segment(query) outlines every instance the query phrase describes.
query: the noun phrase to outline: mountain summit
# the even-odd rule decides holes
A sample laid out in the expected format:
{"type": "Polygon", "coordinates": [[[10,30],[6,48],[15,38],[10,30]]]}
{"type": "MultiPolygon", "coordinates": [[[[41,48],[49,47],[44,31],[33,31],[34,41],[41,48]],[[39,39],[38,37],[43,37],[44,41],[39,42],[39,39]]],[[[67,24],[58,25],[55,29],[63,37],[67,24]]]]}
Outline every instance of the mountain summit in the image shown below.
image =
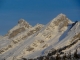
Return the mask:
{"type": "Polygon", "coordinates": [[[26,26],[24,27],[30,28],[31,26],[32,25],[28,25],[30,24],[23,19],[21,19],[18,21],[18,25],[19,24],[22,26],[26,26]]]}
{"type": "Polygon", "coordinates": [[[27,22],[23,19],[20,19],[18,22],[18,24],[8,31],[7,35],[0,38],[0,60],[6,59],[7,60],[14,60],[12,59],[16,60],[24,58],[28,59],[32,58],[35,59],[39,59],[42,57],[40,56],[45,56],[45,58],[48,57],[54,57],[59,54],[61,58],[62,57],[66,54],[69,53],[73,56],[76,50],[78,55],[79,53],[80,55],[80,23],[79,21],[73,22],[69,19],[66,17],[67,16],[63,14],[59,14],[59,15],[49,22],[49,23],[45,25],[39,24],[34,25],[36,26],[32,26],[27,22]]]}

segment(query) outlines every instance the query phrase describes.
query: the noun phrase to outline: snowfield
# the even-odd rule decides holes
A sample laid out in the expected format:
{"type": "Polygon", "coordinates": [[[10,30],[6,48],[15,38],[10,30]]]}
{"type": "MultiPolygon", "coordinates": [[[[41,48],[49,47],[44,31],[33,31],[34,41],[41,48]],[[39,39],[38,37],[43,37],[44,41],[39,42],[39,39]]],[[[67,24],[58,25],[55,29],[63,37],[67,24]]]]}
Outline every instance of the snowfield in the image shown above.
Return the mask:
{"type": "MultiPolygon", "coordinates": [[[[0,60],[6,59],[7,60],[13,60],[13,59],[15,60],[23,58],[28,58],[28,59],[32,58],[36,58],[41,56],[45,56],[49,53],[55,50],[58,50],[56,51],[60,50],[60,52],[69,53],[71,50],[71,54],[75,54],[74,53],[76,50],[77,48],[77,54],[80,54],[80,23],[79,21],[73,22],[69,19],[65,16],[67,15],[61,14],[60,13],[57,17],[52,20],[47,24],[46,25],[38,24],[33,27],[27,22],[23,19],[19,20],[17,25],[15,26],[10,30],[8,32],[5,36],[0,36],[0,60]]],[[[55,53],[53,56],[54,56],[57,54],[55,53]]]]}

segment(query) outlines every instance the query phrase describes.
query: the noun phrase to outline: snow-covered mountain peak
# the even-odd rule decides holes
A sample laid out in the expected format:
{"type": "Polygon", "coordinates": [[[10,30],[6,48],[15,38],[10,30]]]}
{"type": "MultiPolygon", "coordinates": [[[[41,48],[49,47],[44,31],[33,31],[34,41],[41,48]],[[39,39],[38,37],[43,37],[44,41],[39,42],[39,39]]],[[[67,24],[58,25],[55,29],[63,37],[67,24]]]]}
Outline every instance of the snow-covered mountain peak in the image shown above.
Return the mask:
{"type": "Polygon", "coordinates": [[[66,25],[71,22],[66,16],[67,15],[61,14],[60,13],[57,17],[52,20],[52,23],[53,21],[56,26],[60,25],[60,23],[65,23],[63,22],[67,23],[64,25],[66,25]]]}
{"type": "Polygon", "coordinates": [[[62,14],[60,14],[55,18],[66,17],[66,15],[61,13],[62,14]]]}
{"type": "Polygon", "coordinates": [[[11,29],[10,29],[6,35],[10,38],[14,37],[15,36],[20,33],[30,29],[31,28],[33,27],[27,22],[23,19],[21,19],[17,22],[19,23],[11,29]]]}
{"type": "Polygon", "coordinates": [[[18,60],[24,58],[34,58],[32,59],[36,58],[34,59],[39,60],[41,59],[36,59],[37,57],[44,56],[53,56],[55,57],[57,53],[59,53],[61,57],[62,55],[63,57],[64,53],[68,52],[67,53],[71,50],[71,53],[74,53],[75,49],[78,49],[79,50],[78,53],[80,53],[80,22],[79,21],[73,22],[66,17],[67,16],[63,14],[59,14],[59,15],[49,22],[48,24],[44,25],[40,24],[36,24],[36,25],[32,27],[30,24],[23,19],[21,19],[19,20],[17,25],[15,26],[10,30],[9,31],[7,35],[8,36],[4,36],[0,37],[0,60],[4,60],[4,57],[7,60],[18,60]]]}
{"type": "Polygon", "coordinates": [[[21,19],[17,22],[20,23],[22,23],[27,22],[23,19],[21,19]]]}
{"type": "Polygon", "coordinates": [[[24,26],[25,27],[30,28],[31,26],[28,22],[23,19],[20,19],[18,22],[19,25],[20,23],[20,26],[24,26]]]}
{"type": "Polygon", "coordinates": [[[51,31],[49,30],[55,31],[53,30],[59,31],[63,31],[61,30],[65,31],[65,28],[68,28],[68,26],[71,22],[72,25],[72,22],[66,17],[67,16],[63,14],[59,14],[59,15],[52,20],[52,21],[47,24],[47,26],[46,30],[50,29],[48,30],[51,31]],[[56,28],[57,28],[57,29],[56,30],[56,28]]]}

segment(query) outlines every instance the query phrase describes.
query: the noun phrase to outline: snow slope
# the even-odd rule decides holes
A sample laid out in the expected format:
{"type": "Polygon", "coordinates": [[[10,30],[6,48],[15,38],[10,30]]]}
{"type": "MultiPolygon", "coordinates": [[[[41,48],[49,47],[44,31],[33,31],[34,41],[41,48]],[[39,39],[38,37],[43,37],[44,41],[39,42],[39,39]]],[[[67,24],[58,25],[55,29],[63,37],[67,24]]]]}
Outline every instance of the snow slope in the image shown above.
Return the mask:
{"type": "Polygon", "coordinates": [[[23,57],[28,58],[35,58],[40,56],[47,55],[53,48],[53,50],[56,49],[56,50],[59,49],[63,49],[60,51],[65,52],[67,52],[72,51],[72,55],[74,51],[75,53],[75,49],[78,49],[78,53],[80,53],[80,22],[73,22],[66,17],[67,16],[63,14],[59,14],[57,17],[52,20],[47,24],[46,25],[38,24],[33,27],[23,19],[19,20],[17,25],[10,30],[4,37],[0,39],[0,60],[5,58],[7,60],[12,60],[14,58],[16,59],[14,60],[19,59],[23,57]]]}

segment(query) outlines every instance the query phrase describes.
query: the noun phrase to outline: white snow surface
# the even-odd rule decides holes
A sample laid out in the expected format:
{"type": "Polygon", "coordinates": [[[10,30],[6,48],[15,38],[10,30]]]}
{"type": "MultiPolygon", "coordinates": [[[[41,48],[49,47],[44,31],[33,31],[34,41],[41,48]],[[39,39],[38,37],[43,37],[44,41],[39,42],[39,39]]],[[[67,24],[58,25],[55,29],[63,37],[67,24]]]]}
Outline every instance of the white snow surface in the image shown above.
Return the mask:
{"type": "Polygon", "coordinates": [[[77,40],[79,41],[77,42],[69,48],[64,50],[63,51],[63,52],[67,52],[72,51],[73,54],[77,48],[78,50],[78,54],[80,54],[80,42],[79,38],[80,40],[80,35],[77,37],[75,38],[73,37],[79,34],[80,34],[80,22],[75,23],[73,27],[72,26],[74,22],[73,22],[66,17],[67,16],[63,14],[59,14],[57,17],[52,20],[47,24],[46,25],[38,24],[33,27],[26,22],[26,24],[27,24],[31,27],[29,28],[28,28],[23,25],[20,25],[24,23],[22,22],[26,20],[22,19],[21,22],[21,23],[17,25],[10,30],[8,34],[9,34],[13,31],[21,27],[25,27],[26,30],[20,33],[16,36],[13,38],[9,39],[8,36],[8,35],[1,38],[0,39],[0,52],[2,51],[4,52],[0,53],[0,60],[5,58],[7,60],[11,60],[14,58],[16,59],[14,60],[18,59],[23,58],[21,57],[30,58],[35,58],[40,56],[47,55],[48,52],[52,49],[57,49],[62,48],[68,45],[69,45],[77,40]],[[55,23],[53,22],[58,21],[59,21],[59,19],[63,20],[57,23],[59,23],[59,25],[55,25],[55,23]],[[67,26],[63,26],[65,23],[65,21],[69,22],[66,24],[68,24],[67,26]],[[13,41],[16,42],[18,42],[14,44],[13,41]],[[13,47],[8,47],[10,45],[13,47]],[[31,33],[30,34],[30,35],[27,34],[31,33]],[[6,48],[7,46],[8,48],[8,49],[6,48]],[[40,28],[39,30],[37,29],[40,28]]]}

